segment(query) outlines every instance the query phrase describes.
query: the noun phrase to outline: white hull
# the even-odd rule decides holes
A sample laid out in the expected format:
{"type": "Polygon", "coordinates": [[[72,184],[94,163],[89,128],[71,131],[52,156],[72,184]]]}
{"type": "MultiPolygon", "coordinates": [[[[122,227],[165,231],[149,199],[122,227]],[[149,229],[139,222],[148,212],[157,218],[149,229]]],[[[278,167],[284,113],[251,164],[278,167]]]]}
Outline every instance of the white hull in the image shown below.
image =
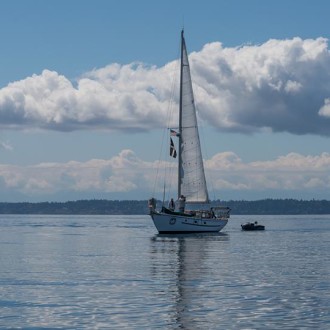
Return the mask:
{"type": "Polygon", "coordinates": [[[205,218],[187,217],[183,215],[175,215],[163,213],[153,212],[149,215],[151,215],[155,226],[159,233],[175,233],[182,232],[180,233],[189,232],[219,232],[224,228],[228,221],[228,219],[212,218],[205,218]]]}

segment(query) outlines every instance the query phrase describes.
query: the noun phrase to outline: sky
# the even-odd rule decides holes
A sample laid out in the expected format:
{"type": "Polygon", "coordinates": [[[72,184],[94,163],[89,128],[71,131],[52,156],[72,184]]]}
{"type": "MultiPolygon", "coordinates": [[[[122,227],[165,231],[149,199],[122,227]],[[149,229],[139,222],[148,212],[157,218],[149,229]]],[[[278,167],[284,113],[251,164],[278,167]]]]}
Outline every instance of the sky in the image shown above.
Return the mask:
{"type": "Polygon", "coordinates": [[[268,198],[329,199],[330,182],[330,100],[329,1],[283,0],[213,0],[196,1],[182,0],[153,1],[149,0],[55,0],[1,0],[0,8],[0,202],[16,202],[63,201],[85,199],[141,200],[161,196],[162,187],[155,184],[167,114],[170,107],[177,109],[177,97],[171,97],[178,66],[180,31],[184,28],[200,125],[204,157],[211,198],[225,200],[254,200],[268,198]]]}

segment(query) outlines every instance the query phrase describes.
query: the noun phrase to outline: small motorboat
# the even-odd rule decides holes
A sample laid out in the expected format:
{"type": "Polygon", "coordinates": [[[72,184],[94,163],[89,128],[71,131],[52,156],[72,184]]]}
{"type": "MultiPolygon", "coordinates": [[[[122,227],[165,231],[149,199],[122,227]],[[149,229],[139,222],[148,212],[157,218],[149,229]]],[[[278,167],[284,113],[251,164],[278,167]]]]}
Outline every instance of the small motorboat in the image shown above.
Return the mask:
{"type": "Polygon", "coordinates": [[[259,222],[255,221],[254,223],[252,222],[248,222],[244,224],[241,224],[242,231],[243,230],[249,231],[256,230],[264,230],[265,228],[266,227],[257,223],[259,222]]]}

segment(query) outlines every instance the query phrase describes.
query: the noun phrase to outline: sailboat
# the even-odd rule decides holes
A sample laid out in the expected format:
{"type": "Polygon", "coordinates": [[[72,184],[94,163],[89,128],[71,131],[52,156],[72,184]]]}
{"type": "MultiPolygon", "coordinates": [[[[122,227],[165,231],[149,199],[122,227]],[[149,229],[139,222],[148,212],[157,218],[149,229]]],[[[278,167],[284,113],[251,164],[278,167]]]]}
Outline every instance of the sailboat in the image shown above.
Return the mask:
{"type": "MultiPolygon", "coordinates": [[[[149,212],[155,226],[159,233],[181,233],[204,232],[218,232],[226,226],[230,215],[230,208],[225,206],[212,206],[209,197],[206,181],[202,156],[194,98],[188,57],[184,35],[184,31],[182,29],[181,34],[180,88],[179,115],[179,124],[178,131],[171,130],[171,136],[175,135],[178,139],[178,197],[172,208],[168,208],[163,205],[160,210],[156,210],[156,198],[149,199],[149,212]]],[[[173,157],[177,156],[172,137],[171,142],[170,152],[173,157]]]]}

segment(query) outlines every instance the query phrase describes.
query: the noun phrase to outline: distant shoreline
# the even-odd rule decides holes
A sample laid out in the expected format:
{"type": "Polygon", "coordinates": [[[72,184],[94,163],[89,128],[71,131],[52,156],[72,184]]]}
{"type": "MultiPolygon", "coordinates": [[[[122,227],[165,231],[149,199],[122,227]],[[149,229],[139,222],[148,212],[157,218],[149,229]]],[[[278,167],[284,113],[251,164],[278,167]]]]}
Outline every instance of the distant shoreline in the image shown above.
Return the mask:
{"type": "MultiPolygon", "coordinates": [[[[148,213],[147,200],[77,200],[79,201],[56,202],[38,202],[34,203],[28,202],[0,202],[0,214],[5,214],[66,215],[142,215],[148,213]]],[[[330,214],[330,201],[326,200],[308,200],[286,199],[262,199],[264,200],[248,201],[243,200],[239,201],[221,201],[221,204],[228,206],[232,209],[231,215],[286,215],[319,214],[330,214]]],[[[157,205],[161,205],[160,201],[157,205]]],[[[211,203],[216,203],[216,200],[211,203]]]]}

